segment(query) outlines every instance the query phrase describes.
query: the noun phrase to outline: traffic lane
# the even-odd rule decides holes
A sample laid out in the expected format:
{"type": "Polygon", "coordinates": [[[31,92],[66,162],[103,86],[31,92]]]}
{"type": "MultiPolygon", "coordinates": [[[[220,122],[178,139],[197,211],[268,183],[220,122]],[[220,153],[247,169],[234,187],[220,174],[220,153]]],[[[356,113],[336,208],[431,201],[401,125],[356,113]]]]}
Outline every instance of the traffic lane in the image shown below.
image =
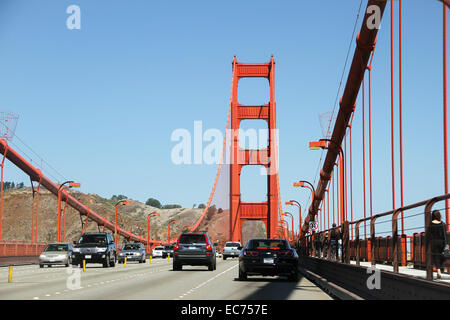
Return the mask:
{"type": "MultiPolygon", "coordinates": [[[[12,276],[13,275],[14,282],[25,282],[30,279],[43,277],[46,278],[50,277],[53,275],[57,276],[61,274],[65,274],[72,266],[68,267],[62,266],[57,266],[41,268],[37,265],[31,266],[13,266],[12,276]]],[[[104,272],[113,271],[115,268],[103,268],[101,264],[86,264],[86,270],[94,270],[91,272],[104,272]]],[[[5,267],[0,269],[0,283],[2,278],[7,278],[9,273],[9,268],[5,267]]],[[[153,265],[160,263],[167,263],[163,260],[158,262],[153,261],[153,265]]],[[[131,265],[136,264],[133,262],[128,262],[127,265],[131,265]]],[[[123,264],[116,264],[116,268],[117,267],[123,266],[123,264]]],[[[78,266],[72,267],[78,269],[78,266]]]]}
{"type": "Polygon", "coordinates": [[[332,300],[332,298],[311,282],[304,277],[300,277],[298,281],[288,281],[287,277],[275,277],[249,276],[245,282],[238,279],[238,263],[234,268],[223,274],[219,281],[212,281],[204,285],[200,288],[183,296],[183,299],[194,300],[289,300],[332,300]]]}
{"type": "Polygon", "coordinates": [[[178,298],[184,293],[213,278],[228,268],[232,262],[224,262],[217,260],[217,269],[210,272],[206,266],[183,266],[183,271],[173,271],[171,263],[158,272],[148,273],[140,277],[131,277],[125,281],[118,281],[102,286],[95,286],[87,287],[83,285],[83,289],[69,292],[65,294],[64,299],[93,299],[122,300],[130,299],[135,300],[172,300],[178,298]]]}
{"type": "Polygon", "coordinates": [[[171,262],[163,261],[152,262],[152,264],[127,263],[126,267],[122,264],[109,268],[103,268],[101,264],[88,264],[84,273],[81,268],[67,268],[63,267],[41,268],[37,265],[35,270],[28,269],[22,275],[13,273],[13,283],[7,283],[7,277],[4,282],[0,282],[0,299],[40,299],[57,296],[72,291],[67,285],[72,283],[71,288],[73,288],[74,281],[74,276],[78,273],[80,280],[80,286],[102,285],[106,283],[127,279],[127,277],[131,277],[144,271],[155,271],[160,268],[171,265],[171,262]]]}

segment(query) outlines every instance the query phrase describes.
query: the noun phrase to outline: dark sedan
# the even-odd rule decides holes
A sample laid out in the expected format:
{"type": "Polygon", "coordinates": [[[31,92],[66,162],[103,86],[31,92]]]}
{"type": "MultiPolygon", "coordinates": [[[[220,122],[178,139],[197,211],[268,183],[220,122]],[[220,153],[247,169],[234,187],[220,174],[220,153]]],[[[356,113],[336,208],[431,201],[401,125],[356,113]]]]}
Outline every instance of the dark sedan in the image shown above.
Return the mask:
{"type": "Polygon", "coordinates": [[[283,239],[251,239],[248,242],[246,247],[241,252],[239,258],[239,280],[246,280],[248,275],[277,276],[288,276],[291,281],[298,281],[298,265],[299,257],[295,250],[290,247],[289,242],[283,239]]]}

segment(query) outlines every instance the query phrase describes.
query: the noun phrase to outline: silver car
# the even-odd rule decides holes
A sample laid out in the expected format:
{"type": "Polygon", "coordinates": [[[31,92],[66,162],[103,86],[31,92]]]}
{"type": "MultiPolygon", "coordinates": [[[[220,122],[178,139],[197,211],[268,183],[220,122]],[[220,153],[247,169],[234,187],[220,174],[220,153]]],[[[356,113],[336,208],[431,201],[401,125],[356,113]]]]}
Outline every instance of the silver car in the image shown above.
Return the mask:
{"type": "Polygon", "coordinates": [[[118,262],[120,263],[124,263],[125,259],[126,258],[128,262],[129,261],[139,261],[139,263],[145,263],[146,259],[146,254],[145,247],[140,243],[128,243],[123,246],[121,251],[118,256],[118,262]]]}
{"type": "Polygon", "coordinates": [[[42,269],[46,264],[49,268],[53,265],[65,265],[67,268],[71,263],[71,258],[73,249],[72,244],[68,243],[49,243],[39,257],[39,265],[42,269]]]}
{"type": "Polygon", "coordinates": [[[223,252],[223,260],[225,260],[229,257],[238,257],[240,254],[242,247],[240,242],[226,242],[223,252]]]}

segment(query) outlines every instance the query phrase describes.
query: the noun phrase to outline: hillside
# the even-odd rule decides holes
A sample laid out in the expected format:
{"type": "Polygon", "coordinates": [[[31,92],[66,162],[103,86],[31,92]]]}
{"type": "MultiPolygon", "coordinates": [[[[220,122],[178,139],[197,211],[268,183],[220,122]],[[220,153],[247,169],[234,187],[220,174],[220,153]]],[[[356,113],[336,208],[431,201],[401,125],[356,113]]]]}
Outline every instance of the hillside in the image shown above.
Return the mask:
{"type": "MultiPolygon", "coordinates": [[[[179,222],[171,225],[171,238],[176,237],[184,227],[193,225],[201,216],[203,209],[182,208],[172,209],[160,209],[149,206],[137,201],[130,199],[131,204],[119,207],[118,222],[119,226],[136,234],[142,234],[146,238],[147,230],[147,215],[155,211],[161,215],[152,217],[150,223],[150,233],[152,239],[167,240],[167,222],[174,219],[179,222]]],[[[3,240],[9,241],[14,240],[30,241],[31,237],[32,221],[32,193],[31,188],[23,188],[19,189],[8,189],[4,194],[3,229],[3,240]]],[[[39,224],[38,241],[56,241],[57,211],[57,197],[45,189],[41,189],[39,199],[39,224]]],[[[213,240],[223,243],[228,240],[229,220],[229,211],[218,212],[213,206],[208,212],[198,229],[207,231],[213,240]]],[[[114,206],[116,201],[103,198],[96,194],[86,194],[75,191],[70,191],[71,195],[110,221],[114,221],[114,206]]],[[[66,213],[66,241],[72,241],[77,240],[81,233],[81,221],[78,212],[67,206],[66,213]]],[[[243,227],[244,241],[250,237],[257,237],[264,236],[264,225],[260,223],[248,223],[243,227]]],[[[97,232],[98,228],[96,223],[88,221],[87,232],[97,232]]],[[[120,238],[119,244],[123,243],[124,239],[120,238]]]]}

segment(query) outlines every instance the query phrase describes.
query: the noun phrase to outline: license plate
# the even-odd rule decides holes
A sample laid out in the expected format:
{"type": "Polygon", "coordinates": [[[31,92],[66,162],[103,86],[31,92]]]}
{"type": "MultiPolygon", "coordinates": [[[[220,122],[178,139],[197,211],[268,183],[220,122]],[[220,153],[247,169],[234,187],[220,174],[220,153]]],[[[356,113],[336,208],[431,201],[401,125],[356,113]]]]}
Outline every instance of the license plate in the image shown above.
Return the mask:
{"type": "Polygon", "coordinates": [[[91,255],[85,255],[85,259],[91,259],[91,255]]]}
{"type": "Polygon", "coordinates": [[[57,260],[55,259],[49,259],[50,262],[55,262],[57,260]]]}
{"type": "Polygon", "coordinates": [[[196,247],[191,247],[193,246],[189,247],[190,250],[194,250],[198,248],[196,247]]]}
{"type": "Polygon", "coordinates": [[[269,264],[273,264],[274,263],[274,259],[272,258],[264,258],[263,262],[269,264]]]}

